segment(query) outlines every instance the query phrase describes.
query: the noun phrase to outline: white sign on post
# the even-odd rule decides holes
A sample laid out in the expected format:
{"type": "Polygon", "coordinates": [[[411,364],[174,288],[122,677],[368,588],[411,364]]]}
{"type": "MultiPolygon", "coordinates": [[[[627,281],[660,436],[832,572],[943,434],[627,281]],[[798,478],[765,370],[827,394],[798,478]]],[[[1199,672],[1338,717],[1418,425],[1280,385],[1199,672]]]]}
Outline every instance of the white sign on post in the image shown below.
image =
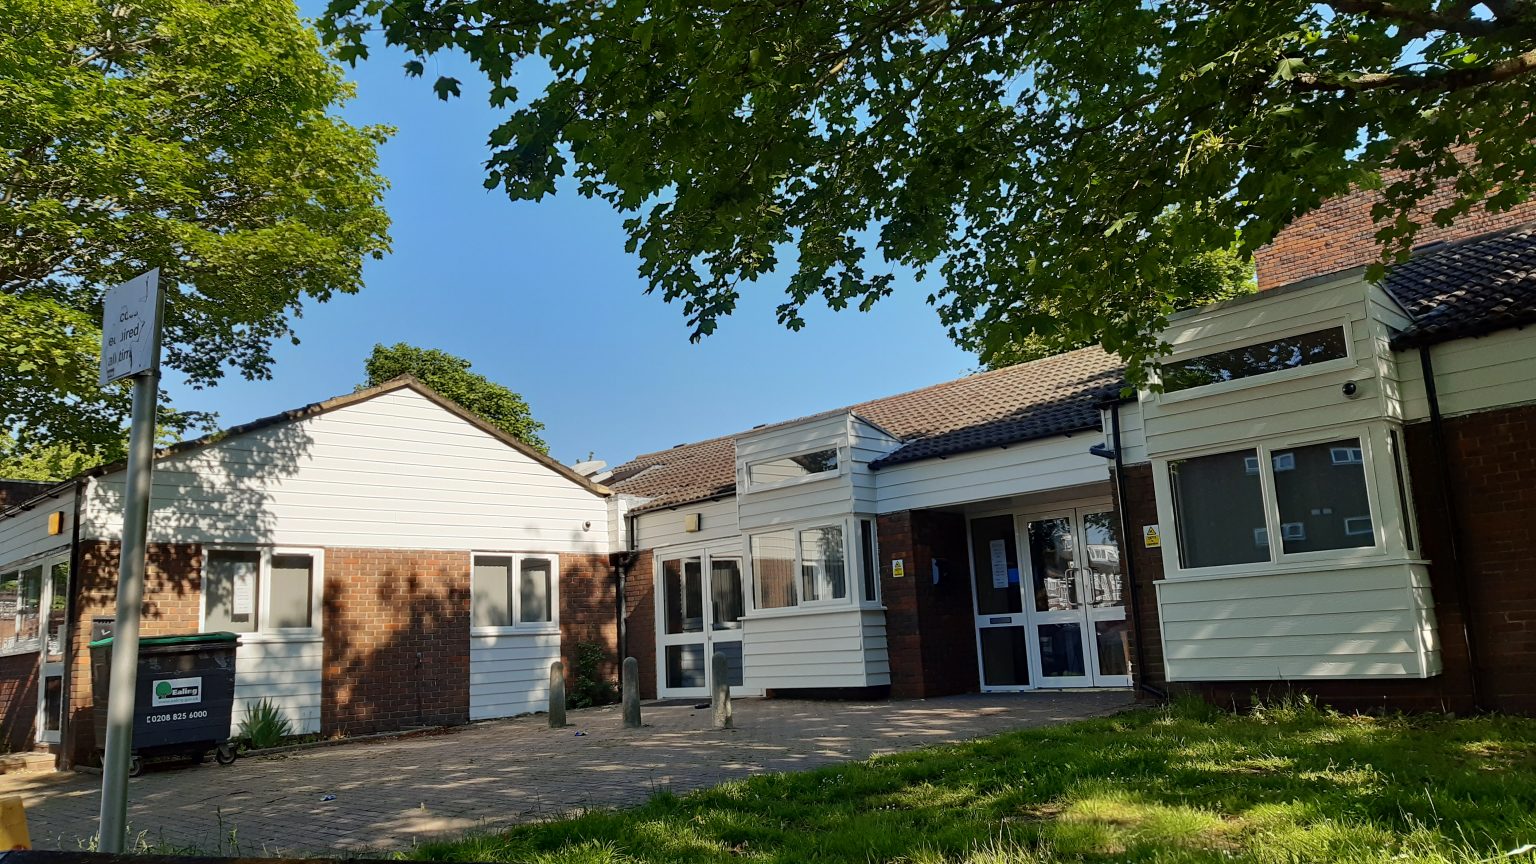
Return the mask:
{"type": "Polygon", "coordinates": [[[104,297],[100,382],[102,386],[117,380],[151,371],[156,361],[154,348],[159,327],[158,268],[108,290],[104,297]]]}

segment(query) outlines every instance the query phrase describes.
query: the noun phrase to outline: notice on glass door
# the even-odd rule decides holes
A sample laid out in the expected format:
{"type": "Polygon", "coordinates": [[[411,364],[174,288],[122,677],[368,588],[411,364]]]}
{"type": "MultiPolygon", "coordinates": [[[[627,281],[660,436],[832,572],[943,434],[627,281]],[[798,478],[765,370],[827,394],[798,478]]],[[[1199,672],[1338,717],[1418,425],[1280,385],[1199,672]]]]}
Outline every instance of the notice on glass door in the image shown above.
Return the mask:
{"type": "Polygon", "coordinates": [[[247,616],[253,614],[255,610],[254,593],[254,574],[249,572],[240,572],[234,575],[232,593],[231,612],[232,616],[247,616]]]}
{"type": "Polygon", "coordinates": [[[1009,584],[1006,539],[995,539],[990,542],[990,551],[992,586],[999,589],[1007,588],[1009,584]]]}

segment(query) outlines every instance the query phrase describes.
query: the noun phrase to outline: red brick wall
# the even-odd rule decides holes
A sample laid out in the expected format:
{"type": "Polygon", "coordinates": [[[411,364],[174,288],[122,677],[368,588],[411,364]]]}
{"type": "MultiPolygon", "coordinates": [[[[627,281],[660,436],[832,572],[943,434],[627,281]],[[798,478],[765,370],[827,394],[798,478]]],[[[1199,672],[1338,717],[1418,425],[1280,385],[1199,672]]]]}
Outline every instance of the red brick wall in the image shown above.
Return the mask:
{"type": "Polygon", "coordinates": [[[35,725],[39,680],[39,653],[35,651],[0,657],[0,753],[12,753],[32,750],[35,738],[35,725]]]}
{"type": "Polygon", "coordinates": [[[619,677],[617,603],[613,570],[607,555],[560,555],[560,628],[568,694],[573,692],[576,663],[576,650],[579,643],[592,643],[603,647],[606,657],[598,671],[602,679],[617,688],[619,677]]]}
{"type": "MultiPolygon", "coordinates": [[[[1371,220],[1370,208],[1382,198],[1377,191],[1361,191],[1331,200],[1315,210],[1298,218],[1276,235],[1274,241],[1255,252],[1258,288],[1262,290],[1371,263],[1379,258],[1381,250],[1374,234],[1383,227],[1371,220]]],[[[1504,213],[1494,215],[1478,206],[1449,227],[1440,228],[1429,222],[1427,216],[1451,200],[1450,192],[1441,192],[1429,199],[1423,209],[1422,227],[1414,241],[1417,246],[1442,241],[1450,242],[1536,221],[1536,199],[1504,213]]]]}
{"type": "MultiPolygon", "coordinates": [[[[1525,406],[1448,419],[1444,422],[1446,459],[1461,536],[1456,548],[1469,590],[1470,624],[1479,662],[1478,675],[1484,709],[1536,715],[1536,406],[1525,406]]],[[[1428,422],[1407,428],[1407,443],[1423,553],[1433,562],[1430,569],[1445,660],[1447,684],[1464,703],[1470,686],[1462,636],[1463,622],[1452,567],[1450,523],[1442,505],[1439,462],[1428,422]]]]}
{"type": "Polygon", "coordinates": [[[886,632],[892,679],[891,695],[896,698],[920,698],[978,691],[979,677],[975,641],[975,620],[971,597],[964,516],[936,511],[906,511],[877,518],[882,597],[886,610],[886,632]],[[897,580],[891,576],[891,560],[903,559],[906,577],[897,580]],[[940,561],[942,575],[938,586],[932,582],[933,561],[940,561]]]}
{"type": "Polygon", "coordinates": [[[1163,561],[1158,548],[1147,548],[1141,534],[1142,526],[1158,524],[1158,520],[1151,464],[1124,465],[1125,499],[1119,500],[1119,484],[1114,484],[1116,511],[1124,514],[1133,535],[1122,539],[1122,550],[1130,564],[1127,587],[1131,578],[1135,580],[1135,591],[1126,590],[1127,615],[1131,630],[1133,664],[1137,661],[1136,644],[1141,643],[1141,659],[1146,668],[1133,670],[1133,681],[1163,688],[1166,680],[1154,583],[1164,577],[1163,561]]]}
{"type": "Polygon", "coordinates": [[[640,696],[645,699],[657,698],[656,644],[654,591],[653,554],[651,549],[638,552],[625,580],[625,610],[627,655],[637,659],[640,673],[640,696]]]}
{"type": "Polygon", "coordinates": [[[429,725],[467,723],[469,703],[470,553],[463,551],[418,551],[362,549],[326,549],[325,554],[324,633],[321,721],[323,733],[355,735],[429,725]]]}
{"type": "MultiPolygon", "coordinates": [[[[64,756],[63,764],[94,764],[95,740],[89,644],[92,619],[99,616],[115,617],[120,545],[115,541],[80,541],[78,570],[71,581],[76,595],[76,614],[71,624],[70,644],[69,719],[70,738],[64,756]]],[[[153,636],[197,632],[199,622],[201,547],[196,544],[150,544],[147,556],[145,598],[142,611],[141,636],[153,636]]]]}

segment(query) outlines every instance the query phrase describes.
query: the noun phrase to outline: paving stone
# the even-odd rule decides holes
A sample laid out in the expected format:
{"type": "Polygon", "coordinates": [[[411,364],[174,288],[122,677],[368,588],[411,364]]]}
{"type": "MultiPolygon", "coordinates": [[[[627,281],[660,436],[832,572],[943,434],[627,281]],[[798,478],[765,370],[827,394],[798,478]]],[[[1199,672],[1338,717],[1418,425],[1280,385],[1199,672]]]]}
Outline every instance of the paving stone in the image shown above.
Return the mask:
{"type": "MultiPolygon", "coordinates": [[[[129,784],[131,830],[153,845],[211,853],[254,855],[354,854],[402,849],[417,843],[603,807],[639,804],[661,789],[689,791],[764,773],[810,769],[826,764],[1115,712],[1132,703],[1124,690],[963,696],[940,699],[867,703],[745,699],[735,701],[734,730],[712,730],[708,711],[686,705],[645,707],[646,729],[623,730],[618,706],[570,712],[571,728],[550,730],[542,716],[485,722],[420,737],[372,740],[242,760],[231,766],[152,767],[129,784]]],[[[100,778],[92,774],[0,774],[0,796],[22,796],[36,848],[75,850],[88,843],[96,828],[100,778]]]]}

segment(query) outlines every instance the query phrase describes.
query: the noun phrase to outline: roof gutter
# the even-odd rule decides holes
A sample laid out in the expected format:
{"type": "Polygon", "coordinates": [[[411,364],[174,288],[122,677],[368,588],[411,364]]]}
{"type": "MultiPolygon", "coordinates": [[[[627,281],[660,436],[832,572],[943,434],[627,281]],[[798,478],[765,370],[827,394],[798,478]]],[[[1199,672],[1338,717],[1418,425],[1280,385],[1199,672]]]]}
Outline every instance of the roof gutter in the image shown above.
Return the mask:
{"type": "Polygon", "coordinates": [[[1479,653],[1472,623],[1472,594],[1460,553],[1463,538],[1461,522],[1453,491],[1442,411],[1439,403],[1430,344],[1419,345],[1418,350],[1428,404],[1433,456],[1438,468],[1438,481],[1441,503],[1448,524],[1449,566],[1460,609],[1461,628],[1469,665],[1469,678],[1474,706],[1479,710],[1485,710],[1480,679],[1479,653]]]}

